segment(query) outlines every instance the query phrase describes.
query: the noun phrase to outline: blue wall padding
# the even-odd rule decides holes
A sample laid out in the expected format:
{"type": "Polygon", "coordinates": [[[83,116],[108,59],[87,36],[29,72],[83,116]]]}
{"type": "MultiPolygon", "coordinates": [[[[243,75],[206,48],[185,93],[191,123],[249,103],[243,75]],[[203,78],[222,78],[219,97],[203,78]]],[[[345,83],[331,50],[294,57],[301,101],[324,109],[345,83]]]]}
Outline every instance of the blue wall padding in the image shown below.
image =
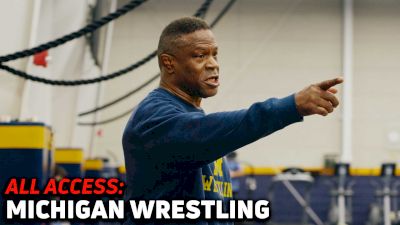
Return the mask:
{"type": "Polygon", "coordinates": [[[85,175],[85,177],[96,178],[101,178],[102,176],[102,170],[86,170],[85,173],[84,177],[85,175]]]}
{"type": "Polygon", "coordinates": [[[0,149],[0,183],[1,189],[4,189],[6,182],[12,177],[38,178],[39,188],[42,188],[44,184],[47,180],[47,163],[44,162],[44,158],[43,151],[48,151],[41,149],[0,149]]]}
{"type": "MultiPolygon", "coordinates": [[[[375,196],[375,187],[371,185],[372,181],[381,182],[380,177],[370,176],[359,176],[350,178],[355,182],[353,187],[352,210],[353,225],[365,225],[368,218],[370,204],[376,201],[375,196]]],[[[294,223],[301,223],[302,211],[299,205],[283,185],[280,185],[275,188],[275,194],[270,206],[272,212],[270,222],[281,224],[294,223]]],[[[331,197],[330,193],[331,187],[328,181],[333,179],[333,177],[327,176],[320,176],[315,178],[315,181],[310,190],[310,203],[312,208],[323,221],[323,222],[327,222],[328,213],[331,202],[331,197]]],[[[257,188],[253,195],[249,197],[248,192],[245,188],[241,188],[238,194],[237,198],[242,199],[267,199],[268,189],[270,188],[271,182],[273,176],[256,176],[257,184],[257,188]]],[[[241,177],[240,180],[241,187],[245,187],[245,177],[241,177]]],[[[300,193],[304,190],[304,187],[296,185],[300,193]]],[[[311,223],[310,218],[307,222],[311,223]]],[[[396,179],[400,181],[397,177],[396,179]]]]}
{"type": "Polygon", "coordinates": [[[54,150],[47,150],[48,152],[48,161],[47,174],[47,178],[50,178],[54,176],[55,161],[54,158],[54,150]]]}

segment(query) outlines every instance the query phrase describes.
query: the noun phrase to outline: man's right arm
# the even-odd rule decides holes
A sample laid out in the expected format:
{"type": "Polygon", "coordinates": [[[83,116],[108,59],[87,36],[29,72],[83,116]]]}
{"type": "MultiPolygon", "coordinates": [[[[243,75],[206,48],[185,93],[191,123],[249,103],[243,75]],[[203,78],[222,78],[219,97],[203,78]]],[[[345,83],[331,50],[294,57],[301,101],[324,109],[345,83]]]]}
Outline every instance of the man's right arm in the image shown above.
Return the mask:
{"type": "MultiPolygon", "coordinates": [[[[182,112],[179,107],[175,107],[160,101],[153,103],[157,111],[153,113],[146,119],[138,119],[133,131],[135,137],[138,137],[143,145],[149,147],[153,156],[161,157],[168,162],[189,164],[199,166],[209,163],[237,149],[283,128],[288,125],[302,120],[302,116],[298,113],[295,102],[295,96],[291,95],[281,99],[272,98],[265,101],[253,104],[249,109],[229,112],[225,112],[213,113],[206,115],[200,112],[182,112]]],[[[139,110],[137,113],[141,114],[139,110]]]]}
{"type": "Polygon", "coordinates": [[[270,134],[291,124],[302,120],[303,116],[317,114],[324,116],[331,112],[339,103],[333,94],[337,91],[331,87],[342,82],[341,77],[312,85],[293,95],[280,99],[273,98],[265,101],[253,104],[249,109],[229,112],[214,113],[206,115],[200,112],[182,112],[179,107],[172,107],[164,102],[154,103],[157,110],[148,117],[139,120],[134,127],[134,136],[139,138],[141,143],[151,149],[151,153],[163,158],[167,162],[199,166],[209,163],[235,150],[270,134]]]}

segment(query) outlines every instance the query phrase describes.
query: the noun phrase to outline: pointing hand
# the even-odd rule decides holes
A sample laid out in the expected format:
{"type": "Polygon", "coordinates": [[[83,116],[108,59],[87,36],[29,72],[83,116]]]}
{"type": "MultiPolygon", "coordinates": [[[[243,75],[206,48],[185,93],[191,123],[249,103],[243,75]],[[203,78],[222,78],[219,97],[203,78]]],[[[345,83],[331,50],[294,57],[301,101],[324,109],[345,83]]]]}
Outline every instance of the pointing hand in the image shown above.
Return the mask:
{"type": "Polygon", "coordinates": [[[302,116],[306,116],[316,114],[320,115],[325,116],[332,112],[339,104],[339,102],[335,95],[337,93],[337,89],[334,88],[334,86],[343,82],[343,78],[339,77],[334,79],[328,80],[315,84],[309,86],[297,93],[296,92],[295,98],[296,106],[299,112],[302,116]]]}

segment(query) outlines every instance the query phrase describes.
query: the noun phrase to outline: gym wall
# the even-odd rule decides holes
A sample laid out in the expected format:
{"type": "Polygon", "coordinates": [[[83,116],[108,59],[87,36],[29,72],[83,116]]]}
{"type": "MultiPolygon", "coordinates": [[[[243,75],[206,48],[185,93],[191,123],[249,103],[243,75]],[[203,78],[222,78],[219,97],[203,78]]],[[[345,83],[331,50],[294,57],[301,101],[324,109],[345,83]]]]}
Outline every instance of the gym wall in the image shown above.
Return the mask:
{"type": "MultiPolygon", "coordinates": [[[[342,1],[336,0],[325,1],[303,0],[238,0],[234,6],[213,30],[220,46],[219,59],[221,70],[221,86],[217,97],[203,100],[203,107],[207,113],[246,108],[256,101],[262,101],[270,97],[283,97],[300,90],[310,84],[342,74],[342,1]]],[[[399,159],[400,146],[390,143],[387,136],[392,131],[400,131],[400,105],[398,101],[400,90],[397,86],[400,82],[399,69],[400,44],[399,18],[400,2],[392,0],[354,0],[354,37],[353,138],[353,167],[377,167],[383,162],[399,159]]],[[[323,166],[323,157],[327,154],[341,154],[341,106],[332,114],[325,118],[320,116],[306,117],[304,122],[296,124],[239,150],[239,159],[258,166],[289,166],[318,167],[323,166]]],[[[109,68],[110,73],[140,59],[156,48],[161,29],[173,19],[193,14],[203,1],[197,0],[190,1],[176,0],[150,0],[131,13],[122,17],[115,22],[109,68]]],[[[87,151],[90,129],[75,126],[77,121],[93,121],[93,115],[76,119],[77,112],[93,108],[94,102],[93,97],[81,99],[82,88],[57,88],[51,100],[51,124],[55,129],[57,142],[62,145],[79,145],[87,151]]],[[[0,50],[3,54],[26,48],[30,33],[30,22],[33,4],[25,1],[1,1],[1,24],[7,28],[0,50]]],[[[159,71],[156,59],[128,75],[106,82],[101,95],[103,103],[110,101],[138,86],[159,71]]],[[[119,162],[123,162],[121,138],[128,116],[115,122],[96,127],[104,135],[95,137],[93,151],[95,155],[115,154],[119,162]]],[[[0,114],[9,114],[17,118],[21,109],[24,82],[0,70],[0,114]]],[[[157,86],[157,81],[134,96],[99,113],[99,120],[111,118],[133,107],[150,91],[157,86]]],[[[65,78],[74,79],[68,74],[85,72],[82,66],[67,61],[84,54],[83,46],[72,48],[71,56],[54,58],[53,63],[58,65],[55,74],[65,73],[65,78]]],[[[65,14],[72,14],[73,8],[61,8],[58,4],[68,4],[63,1],[53,1],[53,7],[46,16],[58,21],[70,19],[65,14]],[[64,15],[59,15],[56,10],[64,10],[64,15]]],[[[210,22],[227,1],[219,0],[213,3],[205,19],[210,22]]],[[[73,30],[73,28],[60,27],[48,37],[54,38],[73,30]]],[[[26,68],[27,60],[20,60],[9,64],[21,69],[26,68]]],[[[78,28],[85,24],[84,9],[79,14],[82,18],[78,28]]],[[[38,96],[31,104],[43,104],[38,96]]],[[[96,88],[95,84],[83,88],[96,88]]],[[[127,1],[118,1],[119,6],[127,1]]],[[[38,84],[41,90],[45,85],[38,84]]]]}

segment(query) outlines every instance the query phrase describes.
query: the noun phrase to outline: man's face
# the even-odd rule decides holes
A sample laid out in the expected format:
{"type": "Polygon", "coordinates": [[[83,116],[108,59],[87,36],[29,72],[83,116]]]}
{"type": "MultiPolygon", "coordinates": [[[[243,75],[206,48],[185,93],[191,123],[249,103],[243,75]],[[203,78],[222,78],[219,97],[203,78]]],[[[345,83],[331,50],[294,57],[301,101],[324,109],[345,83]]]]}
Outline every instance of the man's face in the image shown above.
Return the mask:
{"type": "Polygon", "coordinates": [[[182,43],[176,51],[173,58],[174,58],[173,62],[175,70],[174,79],[174,83],[191,96],[205,98],[216,95],[219,84],[219,66],[217,61],[218,47],[214,36],[211,30],[199,30],[192,33],[185,35],[180,38],[179,42],[182,43]]]}

